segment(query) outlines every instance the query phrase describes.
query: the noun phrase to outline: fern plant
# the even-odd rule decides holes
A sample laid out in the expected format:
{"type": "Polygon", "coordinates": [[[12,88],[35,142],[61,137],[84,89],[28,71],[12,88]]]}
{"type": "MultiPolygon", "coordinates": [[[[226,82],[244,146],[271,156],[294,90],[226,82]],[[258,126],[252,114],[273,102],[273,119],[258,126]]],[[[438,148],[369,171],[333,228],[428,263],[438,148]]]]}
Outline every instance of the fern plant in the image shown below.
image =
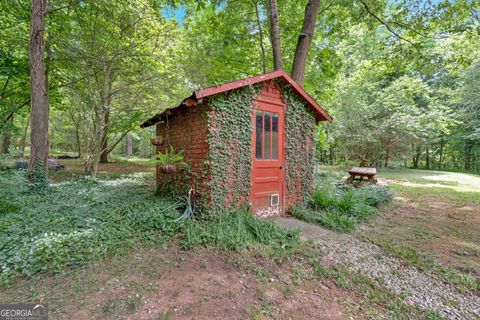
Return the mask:
{"type": "Polygon", "coordinates": [[[158,152],[155,162],[159,165],[174,165],[182,163],[184,158],[184,150],[180,150],[179,152],[175,152],[175,151],[172,145],[170,145],[167,149],[165,153],[158,152]]]}

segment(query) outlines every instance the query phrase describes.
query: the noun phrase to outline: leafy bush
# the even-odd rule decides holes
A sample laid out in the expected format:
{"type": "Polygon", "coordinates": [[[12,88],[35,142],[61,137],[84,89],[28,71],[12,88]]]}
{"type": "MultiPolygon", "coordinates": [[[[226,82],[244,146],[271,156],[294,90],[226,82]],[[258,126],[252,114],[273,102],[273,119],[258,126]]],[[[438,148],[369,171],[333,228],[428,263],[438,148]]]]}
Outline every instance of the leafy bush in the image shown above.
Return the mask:
{"type": "Polygon", "coordinates": [[[394,195],[393,191],[389,187],[385,186],[373,185],[367,185],[358,189],[357,192],[358,196],[363,199],[364,203],[370,206],[378,208],[381,204],[387,203],[391,201],[394,195]]]}
{"type": "Polygon", "coordinates": [[[257,243],[269,245],[281,249],[293,246],[298,242],[298,231],[289,231],[279,228],[272,222],[258,219],[244,209],[232,212],[228,212],[216,218],[198,223],[185,221],[181,243],[185,247],[191,247],[197,245],[215,245],[227,249],[238,250],[248,248],[257,243]]]}
{"type": "Polygon", "coordinates": [[[321,215],[321,224],[331,229],[341,232],[348,232],[353,231],[357,223],[357,219],[355,217],[351,216],[346,213],[335,211],[329,211],[321,215]]]}
{"type": "Polygon", "coordinates": [[[307,208],[295,208],[290,212],[295,216],[305,221],[317,223],[326,227],[342,232],[348,232],[353,230],[358,223],[367,219],[376,213],[379,206],[390,201],[393,197],[393,193],[387,186],[369,185],[358,188],[354,188],[351,186],[339,185],[336,174],[321,174],[317,179],[317,186],[312,194],[307,208]]]}
{"type": "Polygon", "coordinates": [[[15,164],[13,159],[11,156],[7,155],[0,155],[0,171],[9,170],[9,169],[13,169],[15,168],[15,164]]]}

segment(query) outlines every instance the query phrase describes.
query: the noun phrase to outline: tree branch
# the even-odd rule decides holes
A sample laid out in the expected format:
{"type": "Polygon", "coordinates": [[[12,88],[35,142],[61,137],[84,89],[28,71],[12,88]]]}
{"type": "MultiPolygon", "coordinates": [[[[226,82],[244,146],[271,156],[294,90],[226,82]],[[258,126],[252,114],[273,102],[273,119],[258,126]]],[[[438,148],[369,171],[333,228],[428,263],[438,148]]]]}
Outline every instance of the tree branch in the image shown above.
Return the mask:
{"type": "Polygon", "coordinates": [[[412,45],[413,46],[420,52],[420,50],[416,44],[400,35],[385,21],[372,12],[369,7],[365,2],[364,0],[358,0],[363,6],[369,15],[371,16],[387,28],[387,30],[400,40],[402,40],[412,45]]]}

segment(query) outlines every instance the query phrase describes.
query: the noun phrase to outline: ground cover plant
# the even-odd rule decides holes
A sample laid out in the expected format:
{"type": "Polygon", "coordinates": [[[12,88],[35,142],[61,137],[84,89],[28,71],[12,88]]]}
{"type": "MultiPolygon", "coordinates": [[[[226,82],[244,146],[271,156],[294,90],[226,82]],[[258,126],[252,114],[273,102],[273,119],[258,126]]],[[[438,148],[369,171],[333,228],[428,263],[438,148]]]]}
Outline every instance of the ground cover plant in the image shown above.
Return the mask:
{"type": "Polygon", "coordinates": [[[154,196],[153,189],[147,183],[152,180],[151,175],[139,174],[123,176],[115,180],[98,180],[86,178],[50,184],[47,190],[40,192],[33,192],[27,186],[25,172],[21,171],[0,172],[0,271],[0,283],[9,283],[15,276],[22,275],[30,277],[41,271],[60,271],[65,267],[79,264],[130,248],[138,242],[163,243],[176,236],[184,249],[199,245],[213,245],[221,248],[238,250],[249,247],[257,243],[262,243],[279,248],[284,248],[295,244],[298,240],[298,233],[280,230],[270,222],[258,220],[244,211],[228,212],[216,219],[198,222],[193,220],[183,221],[177,219],[182,213],[175,199],[167,199],[154,196]]]}
{"type": "Polygon", "coordinates": [[[386,186],[372,185],[367,185],[357,188],[347,185],[342,185],[338,183],[338,175],[334,173],[320,173],[316,179],[318,181],[312,194],[305,207],[297,207],[293,209],[291,213],[298,218],[310,222],[316,223],[340,232],[351,232],[359,222],[364,221],[375,214],[380,205],[390,202],[393,197],[393,193],[391,189],[386,186]]]}

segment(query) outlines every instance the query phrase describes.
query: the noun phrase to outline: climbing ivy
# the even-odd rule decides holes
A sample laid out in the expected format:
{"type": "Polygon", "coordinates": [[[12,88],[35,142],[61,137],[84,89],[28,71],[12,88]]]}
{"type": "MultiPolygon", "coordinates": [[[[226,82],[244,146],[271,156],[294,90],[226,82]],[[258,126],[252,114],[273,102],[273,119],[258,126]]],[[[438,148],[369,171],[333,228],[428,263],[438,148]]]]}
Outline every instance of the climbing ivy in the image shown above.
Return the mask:
{"type": "Polygon", "coordinates": [[[47,191],[49,186],[48,179],[48,167],[44,165],[41,159],[37,158],[34,164],[35,166],[33,172],[27,173],[29,180],[29,190],[37,192],[42,192],[47,191]]]}
{"type": "Polygon", "coordinates": [[[280,83],[282,90],[283,99],[287,106],[285,113],[285,126],[286,134],[285,151],[286,159],[285,178],[289,195],[300,193],[304,203],[311,192],[314,171],[315,153],[314,147],[315,145],[314,137],[315,123],[315,117],[311,110],[299,96],[288,86],[280,83]]]}
{"type": "Polygon", "coordinates": [[[251,183],[252,153],[251,149],[253,124],[252,111],[252,98],[259,93],[259,85],[253,85],[234,90],[212,97],[208,102],[209,110],[207,114],[208,120],[208,131],[207,138],[209,146],[209,153],[207,161],[207,170],[210,175],[209,185],[208,210],[210,215],[217,215],[223,211],[232,204],[248,204],[250,195],[251,183]]]}
{"type": "MultiPolygon", "coordinates": [[[[217,215],[223,212],[232,205],[248,204],[251,190],[252,148],[253,115],[252,111],[253,103],[252,98],[260,93],[262,83],[234,90],[209,98],[206,113],[208,124],[207,142],[209,146],[209,151],[207,159],[202,167],[202,181],[208,180],[208,185],[197,190],[201,195],[201,200],[196,207],[204,214],[208,212],[208,216],[217,215]]],[[[283,98],[286,104],[285,122],[286,138],[285,146],[286,152],[286,172],[285,176],[288,192],[286,196],[293,195],[301,195],[301,200],[305,201],[311,192],[314,169],[314,140],[315,118],[310,109],[298,95],[292,91],[289,86],[279,83],[282,88],[283,98]]]]}

